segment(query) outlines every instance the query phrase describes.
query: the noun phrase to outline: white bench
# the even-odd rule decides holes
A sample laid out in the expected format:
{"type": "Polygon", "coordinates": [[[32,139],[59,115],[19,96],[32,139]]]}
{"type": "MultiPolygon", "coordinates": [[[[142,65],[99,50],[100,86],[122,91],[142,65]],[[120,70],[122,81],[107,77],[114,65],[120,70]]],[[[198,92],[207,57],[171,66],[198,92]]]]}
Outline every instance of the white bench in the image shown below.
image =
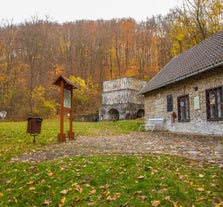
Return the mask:
{"type": "Polygon", "coordinates": [[[164,120],[164,118],[149,118],[146,122],[146,123],[140,125],[139,129],[140,131],[142,127],[145,127],[145,130],[148,130],[148,128],[151,128],[151,132],[153,132],[153,131],[156,127],[163,128],[164,120]]]}

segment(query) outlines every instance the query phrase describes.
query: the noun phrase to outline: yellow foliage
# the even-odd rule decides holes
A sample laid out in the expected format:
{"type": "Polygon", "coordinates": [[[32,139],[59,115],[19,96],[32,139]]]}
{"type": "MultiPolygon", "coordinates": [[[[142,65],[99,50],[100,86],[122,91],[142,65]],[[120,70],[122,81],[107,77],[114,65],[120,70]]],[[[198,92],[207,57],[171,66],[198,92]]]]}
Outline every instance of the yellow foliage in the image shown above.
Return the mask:
{"type": "Polygon", "coordinates": [[[76,90],[74,90],[74,109],[75,113],[79,113],[84,114],[95,112],[95,107],[97,107],[99,103],[98,94],[98,84],[96,84],[94,83],[92,78],[90,78],[86,81],[79,77],[71,76],[70,75],[70,80],[76,84],[77,86],[78,84],[78,89],[76,90]]]}
{"type": "Polygon", "coordinates": [[[40,86],[35,88],[34,89],[32,92],[32,99],[36,101],[44,101],[45,89],[44,87],[40,86]]]}
{"type": "Polygon", "coordinates": [[[81,79],[83,78],[72,76],[70,76],[70,80],[76,84],[77,85],[78,85],[80,90],[87,89],[87,87],[85,81],[86,80],[81,79]]]}

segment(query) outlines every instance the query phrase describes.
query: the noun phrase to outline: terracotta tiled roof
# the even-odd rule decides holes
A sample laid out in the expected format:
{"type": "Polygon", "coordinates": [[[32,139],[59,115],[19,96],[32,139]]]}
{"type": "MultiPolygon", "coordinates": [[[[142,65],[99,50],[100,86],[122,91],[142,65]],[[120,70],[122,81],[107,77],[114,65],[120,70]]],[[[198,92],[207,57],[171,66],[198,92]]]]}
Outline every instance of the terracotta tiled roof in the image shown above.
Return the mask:
{"type": "Polygon", "coordinates": [[[141,89],[140,93],[143,94],[154,90],[167,85],[187,78],[198,74],[208,70],[213,69],[223,64],[223,29],[209,38],[196,45],[192,48],[179,55],[175,57],[155,76],[141,89]]]}

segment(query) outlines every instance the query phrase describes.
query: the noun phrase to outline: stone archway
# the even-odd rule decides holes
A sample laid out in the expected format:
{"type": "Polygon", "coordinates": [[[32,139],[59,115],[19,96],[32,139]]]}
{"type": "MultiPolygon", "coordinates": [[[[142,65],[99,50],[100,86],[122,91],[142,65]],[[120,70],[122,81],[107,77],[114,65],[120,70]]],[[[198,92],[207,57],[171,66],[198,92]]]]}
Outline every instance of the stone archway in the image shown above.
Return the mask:
{"type": "Polygon", "coordinates": [[[143,109],[139,109],[137,112],[137,118],[141,118],[145,116],[145,111],[143,109]]]}
{"type": "Polygon", "coordinates": [[[119,120],[119,111],[116,109],[110,109],[108,113],[109,118],[107,119],[111,121],[115,121],[119,120]]]}

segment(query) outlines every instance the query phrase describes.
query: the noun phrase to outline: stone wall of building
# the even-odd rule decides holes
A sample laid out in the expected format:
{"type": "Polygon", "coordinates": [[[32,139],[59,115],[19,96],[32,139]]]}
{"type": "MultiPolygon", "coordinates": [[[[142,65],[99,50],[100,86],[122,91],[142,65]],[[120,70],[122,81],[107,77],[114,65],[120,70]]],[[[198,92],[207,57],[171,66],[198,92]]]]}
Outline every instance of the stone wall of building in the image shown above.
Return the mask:
{"type": "Polygon", "coordinates": [[[103,86],[103,91],[104,93],[108,92],[112,92],[116,91],[129,89],[130,90],[140,90],[142,87],[146,82],[142,80],[134,78],[128,77],[123,77],[125,78],[121,78],[108,81],[104,81],[103,86]]]}
{"type": "Polygon", "coordinates": [[[133,119],[138,118],[138,116],[140,115],[136,114],[142,110],[143,110],[143,117],[144,115],[144,105],[140,104],[125,103],[123,104],[103,105],[100,110],[100,119],[102,114],[103,116],[103,120],[118,120],[133,119]],[[114,110],[118,112],[116,113],[112,113],[111,110],[114,110]]]}
{"type": "Polygon", "coordinates": [[[127,77],[124,78],[116,79],[109,81],[105,81],[103,84],[102,104],[99,112],[100,119],[106,120],[119,119],[137,118],[139,112],[142,110],[144,111],[144,103],[143,96],[138,94],[139,90],[146,84],[146,81],[143,81],[138,79],[127,77]]]}
{"type": "Polygon", "coordinates": [[[206,90],[217,87],[223,86],[223,68],[219,68],[195,76],[176,83],[162,88],[149,93],[145,94],[144,100],[145,114],[145,119],[152,118],[161,117],[165,117],[165,129],[175,132],[200,133],[198,134],[214,134],[223,135],[223,121],[207,121],[206,102],[206,90]],[[190,121],[188,122],[178,122],[177,117],[174,124],[171,118],[171,113],[174,111],[178,116],[177,97],[184,95],[189,95],[190,121]],[[171,94],[173,98],[173,110],[172,112],[167,112],[167,95],[171,94]]]}
{"type": "Polygon", "coordinates": [[[143,96],[138,94],[139,90],[128,89],[124,89],[122,90],[111,91],[104,93],[103,92],[102,99],[102,103],[106,105],[118,104],[129,103],[127,102],[138,104],[144,104],[143,97],[143,96]]]}

